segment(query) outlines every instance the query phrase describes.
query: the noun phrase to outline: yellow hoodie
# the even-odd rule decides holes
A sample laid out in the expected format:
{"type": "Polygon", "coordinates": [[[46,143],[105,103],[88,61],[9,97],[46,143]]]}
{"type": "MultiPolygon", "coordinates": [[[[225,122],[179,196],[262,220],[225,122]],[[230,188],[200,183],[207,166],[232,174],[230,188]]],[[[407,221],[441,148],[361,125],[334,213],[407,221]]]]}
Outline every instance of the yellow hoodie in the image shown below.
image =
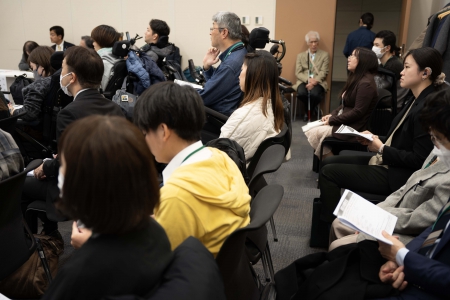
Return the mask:
{"type": "Polygon", "coordinates": [[[161,189],[160,200],[154,210],[155,218],[165,230],[170,241],[173,250],[188,237],[193,236],[200,240],[215,257],[218,253],[224,241],[232,232],[249,224],[250,219],[249,215],[251,198],[241,173],[235,163],[224,153],[215,148],[209,148],[212,153],[211,157],[205,160],[178,167],[172,174],[161,189]]]}

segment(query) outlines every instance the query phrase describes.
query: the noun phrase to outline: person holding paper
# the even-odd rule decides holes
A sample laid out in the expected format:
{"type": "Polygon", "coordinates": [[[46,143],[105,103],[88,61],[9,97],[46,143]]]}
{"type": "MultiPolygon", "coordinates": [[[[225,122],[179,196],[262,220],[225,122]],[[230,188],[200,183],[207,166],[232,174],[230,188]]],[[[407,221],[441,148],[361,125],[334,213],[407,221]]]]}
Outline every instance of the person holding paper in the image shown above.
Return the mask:
{"type": "MultiPolygon", "coordinates": [[[[341,187],[356,192],[361,192],[387,196],[399,189],[416,170],[420,169],[433,147],[428,134],[419,121],[419,115],[425,103],[425,98],[437,98],[436,94],[430,95],[436,91],[443,82],[442,65],[442,58],[438,51],[432,48],[422,48],[413,50],[406,55],[404,63],[404,69],[401,74],[401,86],[411,90],[416,98],[410,100],[394,119],[386,137],[373,136],[373,142],[363,139],[359,139],[360,143],[367,145],[369,150],[378,153],[375,157],[358,155],[330,157],[323,161],[319,181],[322,203],[321,220],[331,223],[334,219],[332,212],[339,201],[341,194],[341,187]]],[[[362,133],[372,134],[366,131],[362,133]]]]}
{"type": "MultiPolygon", "coordinates": [[[[336,132],[340,125],[344,124],[350,126],[358,131],[366,130],[370,115],[376,104],[377,98],[377,94],[376,85],[374,79],[374,74],[377,70],[378,64],[375,53],[367,49],[358,47],[348,59],[348,68],[350,72],[346,83],[340,95],[341,105],[335,109],[332,113],[323,117],[322,121],[325,125],[313,128],[305,132],[309,142],[315,150],[315,154],[319,156],[322,141],[327,137],[331,136],[345,140],[354,138],[352,137],[337,134],[336,132]]],[[[324,147],[323,152],[323,158],[332,155],[330,148],[324,147]]]]}

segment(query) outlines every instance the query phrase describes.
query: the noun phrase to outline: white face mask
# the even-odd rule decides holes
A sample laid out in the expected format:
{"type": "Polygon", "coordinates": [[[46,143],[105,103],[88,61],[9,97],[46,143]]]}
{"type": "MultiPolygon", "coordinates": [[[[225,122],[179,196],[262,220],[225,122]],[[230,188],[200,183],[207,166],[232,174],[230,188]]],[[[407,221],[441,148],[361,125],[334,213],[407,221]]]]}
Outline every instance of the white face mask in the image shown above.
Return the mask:
{"type": "Polygon", "coordinates": [[[447,149],[442,145],[438,142],[437,141],[435,142],[439,145],[439,149],[435,146],[432,152],[434,155],[438,156],[439,160],[444,161],[449,169],[450,169],[450,150],[447,149]]]}
{"type": "Polygon", "coordinates": [[[381,53],[382,49],[383,49],[386,47],[380,48],[376,46],[374,46],[373,45],[372,50],[376,55],[378,59],[381,59],[384,55],[387,52],[381,53]]]}
{"type": "Polygon", "coordinates": [[[64,176],[61,171],[61,168],[59,171],[58,179],[58,183],[57,185],[60,191],[59,196],[61,199],[63,196],[63,188],[64,180],[64,176]]]}
{"type": "Polygon", "coordinates": [[[60,86],[64,93],[69,96],[72,96],[72,93],[68,90],[68,86],[72,83],[69,82],[69,84],[65,86],[63,86],[61,81],[62,81],[63,78],[73,73],[71,72],[65,75],[64,76],[60,75],[60,86]]]}

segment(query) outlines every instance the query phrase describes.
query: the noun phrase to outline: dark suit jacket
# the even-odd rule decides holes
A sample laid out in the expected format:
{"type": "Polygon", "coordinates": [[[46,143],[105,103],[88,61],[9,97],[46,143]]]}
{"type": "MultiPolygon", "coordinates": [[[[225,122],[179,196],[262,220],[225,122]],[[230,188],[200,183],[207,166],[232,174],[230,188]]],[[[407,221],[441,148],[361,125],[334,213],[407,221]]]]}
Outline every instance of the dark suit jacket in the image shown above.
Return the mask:
{"type": "Polygon", "coordinates": [[[367,73],[358,83],[350,95],[345,95],[344,106],[342,104],[331,113],[332,116],[329,119],[329,123],[333,128],[333,137],[334,137],[344,140],[355,139],[354,137],[337,134],[334,132],[343,124],[349,126],[358,131],[363,131],[367,129],[369,119],[371,114],[377,103],[378,95],[376,85],[372,74],[367,73]],[[343,108],[343,113],[338,116],[338,112],[343,108]]]}
{"type": "MultiPolygon", "coordinates": [[[[388,178],[390,186],[393,191],[398,190],[416,170],[420,169],[424,161],[433,148],[433,144],[427,131],[423,129],[419,119],[419,115],[424,105],[425,99],[429,94],[435,91],[434,85],[430,85],[419,95],[405,120],[395,133],[390,147],[385,146],[383,150],[383,160],[384,164],[389,165],[388,174],[388,178]]],[[[406,112],[410,105],[406,105],[397,115],[392,122],[390,129],[386,137],[379,137],[384,143],[394,130],[406,112]]]]}
{"type": "MultiPolygon", "coordinates": [[[[57,120],[57,141],[66,127],[76,120],[92,115],[112,115],[124,117],[121,108],[116,104],[104,97],[95,89],[89,89],[82,92],[76,97],[77,98],[58,113],[57,120]]],[[[57,186],[57,180],[60,164],[58,159],[49,160],[44,163],[43,170],[49,181],[49,185],[46,203],[47,215],[51,220],[60,219],[55,213],[53,202],[56,200],[59,194],[59,190],[57,186]]]]}
{"type": "MultiPolygon", "coordinates": [[[[64,40],[64,46],[63,51],[67,50],[67,48],[75,46],[75,45],[71,43],[64,40]]],[[[56,52],[56,44],[55,44],[51,46],[56,52]]]]}

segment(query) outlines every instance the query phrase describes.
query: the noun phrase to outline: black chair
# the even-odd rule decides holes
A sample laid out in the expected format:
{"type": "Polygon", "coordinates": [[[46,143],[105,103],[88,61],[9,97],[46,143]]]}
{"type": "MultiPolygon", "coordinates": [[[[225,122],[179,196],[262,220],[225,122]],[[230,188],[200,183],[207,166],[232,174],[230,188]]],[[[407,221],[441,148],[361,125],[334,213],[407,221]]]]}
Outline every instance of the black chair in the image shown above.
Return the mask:
{"type": "Polygon", "coordinates": [[[225,124],[229,117],[211,109],[207,107],[204,107],[205,110],[206,120],[205,124],[201,132],[201,139],[204,144],[212,140],[219,138],[221,131],[221,127],[225,124]]]}
{"type": "MultiPolygon", "coordinates": [[[[0,195],[2,195],[2,201],[0,201],[0,244],[2,245],[0,248],[1,265],[0,272],[0,280],[4,279],[15,271],[29,259],[36,249],[37,245],[30,230],[24,221],[20,207],[20,200],[23,186],[27,173],[33,170],[41,164],[43,160],[33,160],[24,171],[0,182],[0,195]],[[24,230],[27,232],[30,238],[25,235],[24,230]]],[[[40,260],[44,262],[42,256],[40,260]]]]}
{"type": "MultiPolygon", "coordinates": [[[[378,89],[378,99],[375,108],[372,112],[369,119],[368,130],[377,135],[385,135],[389,129],[392,121],[395,116],[391,110],[385,106],[385,100],[391,97],[391,93],[384,89],[378,89]]],[[[366,151],[367,147],[360,144],[361,143],[342,140],[332,137],[327,137],[322,141],[319,158],[313,154],[313,172],[319,172],[323,154],[323,148],[325,145],[330,147],[333,149],[333,153],[337,154],[343,150],[366,151]]]]}
{"type": "Polygon", "coordinates": [[[262,286],[248,258],[245,245],[248,233],[256,231],[265,225],[276,210],[283,196],[284,191],[282,186],[278,185],[270,185],[263,188],[252,202],[252,217],[249,225],[243,228],[238,229],[231,234],[225,241],[220,250],[216,258],[217,263],[223,279],[227,299],[232,300],[240,300],[275,299],[275,292],[273,282],[267,284],[262,286]]]}

